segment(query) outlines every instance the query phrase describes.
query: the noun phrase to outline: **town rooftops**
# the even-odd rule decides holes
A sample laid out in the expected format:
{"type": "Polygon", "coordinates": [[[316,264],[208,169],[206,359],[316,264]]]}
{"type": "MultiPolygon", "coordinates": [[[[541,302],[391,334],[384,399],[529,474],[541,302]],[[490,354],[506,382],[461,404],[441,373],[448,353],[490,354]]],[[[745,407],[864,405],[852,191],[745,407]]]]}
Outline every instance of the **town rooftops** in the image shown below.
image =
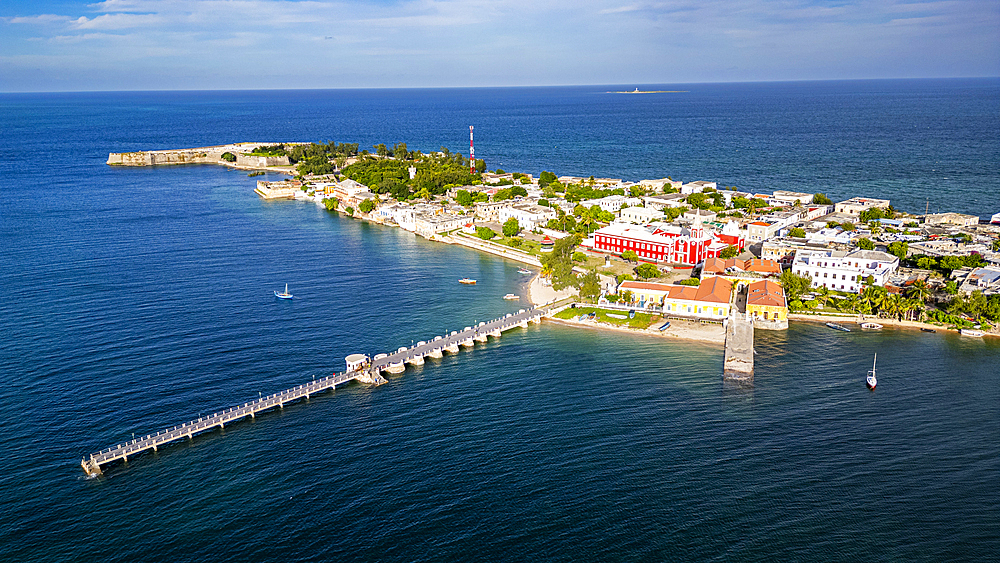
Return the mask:
{"type": "Polygon", "coordinates": [[[747,304],[750,305],[780,307],[786,307],[784,293],[781,285],[772,280],[763,280],[754,282],[748,284],[748,291],[747,304]]]}
{"type": "Polygon", "coordinates": [[[699,286],[695,287],[691,286],[675,285],[652,282],[642,282],[629,280],[622,282],[619,287],[620,291],[650,290],[666,292],[666,297],[670,299],[722,303],[729,303],[732,286],[730,281],[720,277],[710,277],[703,280],[699,286]]]}

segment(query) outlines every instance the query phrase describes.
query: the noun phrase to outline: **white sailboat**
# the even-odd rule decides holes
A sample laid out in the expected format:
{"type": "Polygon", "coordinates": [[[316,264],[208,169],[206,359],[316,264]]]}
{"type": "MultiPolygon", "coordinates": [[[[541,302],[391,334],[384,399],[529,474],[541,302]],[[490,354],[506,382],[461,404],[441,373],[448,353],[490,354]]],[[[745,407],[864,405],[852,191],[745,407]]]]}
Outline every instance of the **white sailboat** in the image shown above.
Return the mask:
{"type": "Polygon", "coordinates": [[[280,293],[277,291],[273,291],[276,298],[283,299],[292,299],[293,295],[289,293],[288,288],[288,284],[286,283],[284,292],[280,293]]]}
{"type": "Polygon", "coordinates": [[[877,385],[876,370],[875,365],[877,358],[877,354],[876,352],[873,361],[873,365],[872,369],[868,372],[866,380],[867,387],[870,389],[874,389],[877,385]]]}

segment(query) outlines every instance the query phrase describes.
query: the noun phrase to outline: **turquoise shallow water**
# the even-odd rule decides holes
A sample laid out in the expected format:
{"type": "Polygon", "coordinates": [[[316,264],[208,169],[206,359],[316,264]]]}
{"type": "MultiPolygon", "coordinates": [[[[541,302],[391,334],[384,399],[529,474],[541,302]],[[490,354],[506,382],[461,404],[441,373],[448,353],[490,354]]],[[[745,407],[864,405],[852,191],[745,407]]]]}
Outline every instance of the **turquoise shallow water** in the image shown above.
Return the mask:
{"type": "MultiPolygon", "coordinates": [[[[0,559],[13,561],[426,560],[991,560],[999,550],[1000,345],[994,341],[890,329],[878,334],[839,333],[814,324],[797,324],[785,333],[757,333],[757,378],[751,390],[721,383],[721,347],[541,324],[397,376],[375,390],[357,384],[139,458],[97,480],[85,479],[78,460],[96,449],[341,369],[347,353],[385,351],[518,308],[499,298],[524,284],[515,264],[327,213],[310,203],[259,201],[246,175],[213,167],[117,169],[102,165],[108,150],[199,144],[247,138],[312,138],[317,134],[288,117],[306,105],[297,94],[204,94],[54,95],[3,100],[5,107],[0,210],[1,278],[8,297],[0,302],[0,446],[6,466],[0,481],[0,559]],[[863,376],[875,351],[881,368],[879,390],[866,391],[863,376]],[[286,283],[300,299],[279,303],[270,292],[286,283]],[[256,95],[273,103],[271,119],[250,103],[256,95]],[[454,282],[465,275],[481,280],[473,289],[454,282]]],[[[572,123],[602,118],[572,101],[578,90],[543,90],[472,101],[464,91],[407,97],[392,92],[345,99],[343,142],[367,135],[392,141],[415,114],[431,144],[435,117],[455,106],[501,123],[543,105],[572,123]],[[361,113],[372,104],[390,108],[381,114],[361,113]]],[[[759,105],[768,92],[749,90],[727,103],[759,105]]],[[[955,142],[979,147],[979,159],[990,163],[990,146],[966,137],[955,142]]],[[[988,182],[968,188],[976,199],[996,197],[988,182]]],[[[568,169],[575,165],[569,149],[554,162],[568,169]]],[[[847,153],[863,168],[859,144],[847,153]]],[[[802,151],[823,152],[815,138],[802,151]]],[[[711,152],[713,140],[690,149],[711,152]]],[[[941,95],[936,82],[924,98],[941,95]]],[[[790,168],[801,155],[785,153],[790,168]]]]}

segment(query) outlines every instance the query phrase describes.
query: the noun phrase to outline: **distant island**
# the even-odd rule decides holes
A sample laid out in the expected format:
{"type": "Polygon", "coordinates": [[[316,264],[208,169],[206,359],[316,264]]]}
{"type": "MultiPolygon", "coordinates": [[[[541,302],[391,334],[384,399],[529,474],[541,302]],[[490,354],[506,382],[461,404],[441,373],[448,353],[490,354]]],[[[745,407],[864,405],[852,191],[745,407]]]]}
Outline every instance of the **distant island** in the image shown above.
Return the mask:
{"type": "Polygon", "coordinates": [[[642,91],[637,88],[633,91],[610,91],[606,93],[621,94],[648,94],[671,93],[686,93],[690,91],[665,91],[661,90],[653,91],[642,91]]]}

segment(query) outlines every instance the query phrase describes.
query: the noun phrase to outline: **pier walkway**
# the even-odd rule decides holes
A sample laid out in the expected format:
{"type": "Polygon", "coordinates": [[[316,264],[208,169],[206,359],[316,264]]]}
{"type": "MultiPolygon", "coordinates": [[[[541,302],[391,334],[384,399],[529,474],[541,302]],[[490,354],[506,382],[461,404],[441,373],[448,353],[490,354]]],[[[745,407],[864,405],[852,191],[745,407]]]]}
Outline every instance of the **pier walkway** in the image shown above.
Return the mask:
{"type": "Polygon", "coordinates": [[[248,417],[254,418],[256,414],[332,389],[339,385],[354,381],[379,385],[386,382],[380,372],[398,373],[404,371],[406,363],[417,365],[424,364],[424,357],[442,357],[443,352],[457,353],[460,346],[471,347],[477,342],[486,342],[488,336],[500,337],[502,332],[517,327],[527,327],[529,322],[538,323],[547,312],[546,308],[524,309],[500,318],[437,337],[409,348],[404,347],[391,354],[380,354],[359,369],[329,376],[236,406],[102,450],[81,460],[81,466],[89,476],[102,475],[102,467],[116,461],[126,462],[131,457],[150,450],[155,451],[166,444],[218,428],[248,417]]]}

